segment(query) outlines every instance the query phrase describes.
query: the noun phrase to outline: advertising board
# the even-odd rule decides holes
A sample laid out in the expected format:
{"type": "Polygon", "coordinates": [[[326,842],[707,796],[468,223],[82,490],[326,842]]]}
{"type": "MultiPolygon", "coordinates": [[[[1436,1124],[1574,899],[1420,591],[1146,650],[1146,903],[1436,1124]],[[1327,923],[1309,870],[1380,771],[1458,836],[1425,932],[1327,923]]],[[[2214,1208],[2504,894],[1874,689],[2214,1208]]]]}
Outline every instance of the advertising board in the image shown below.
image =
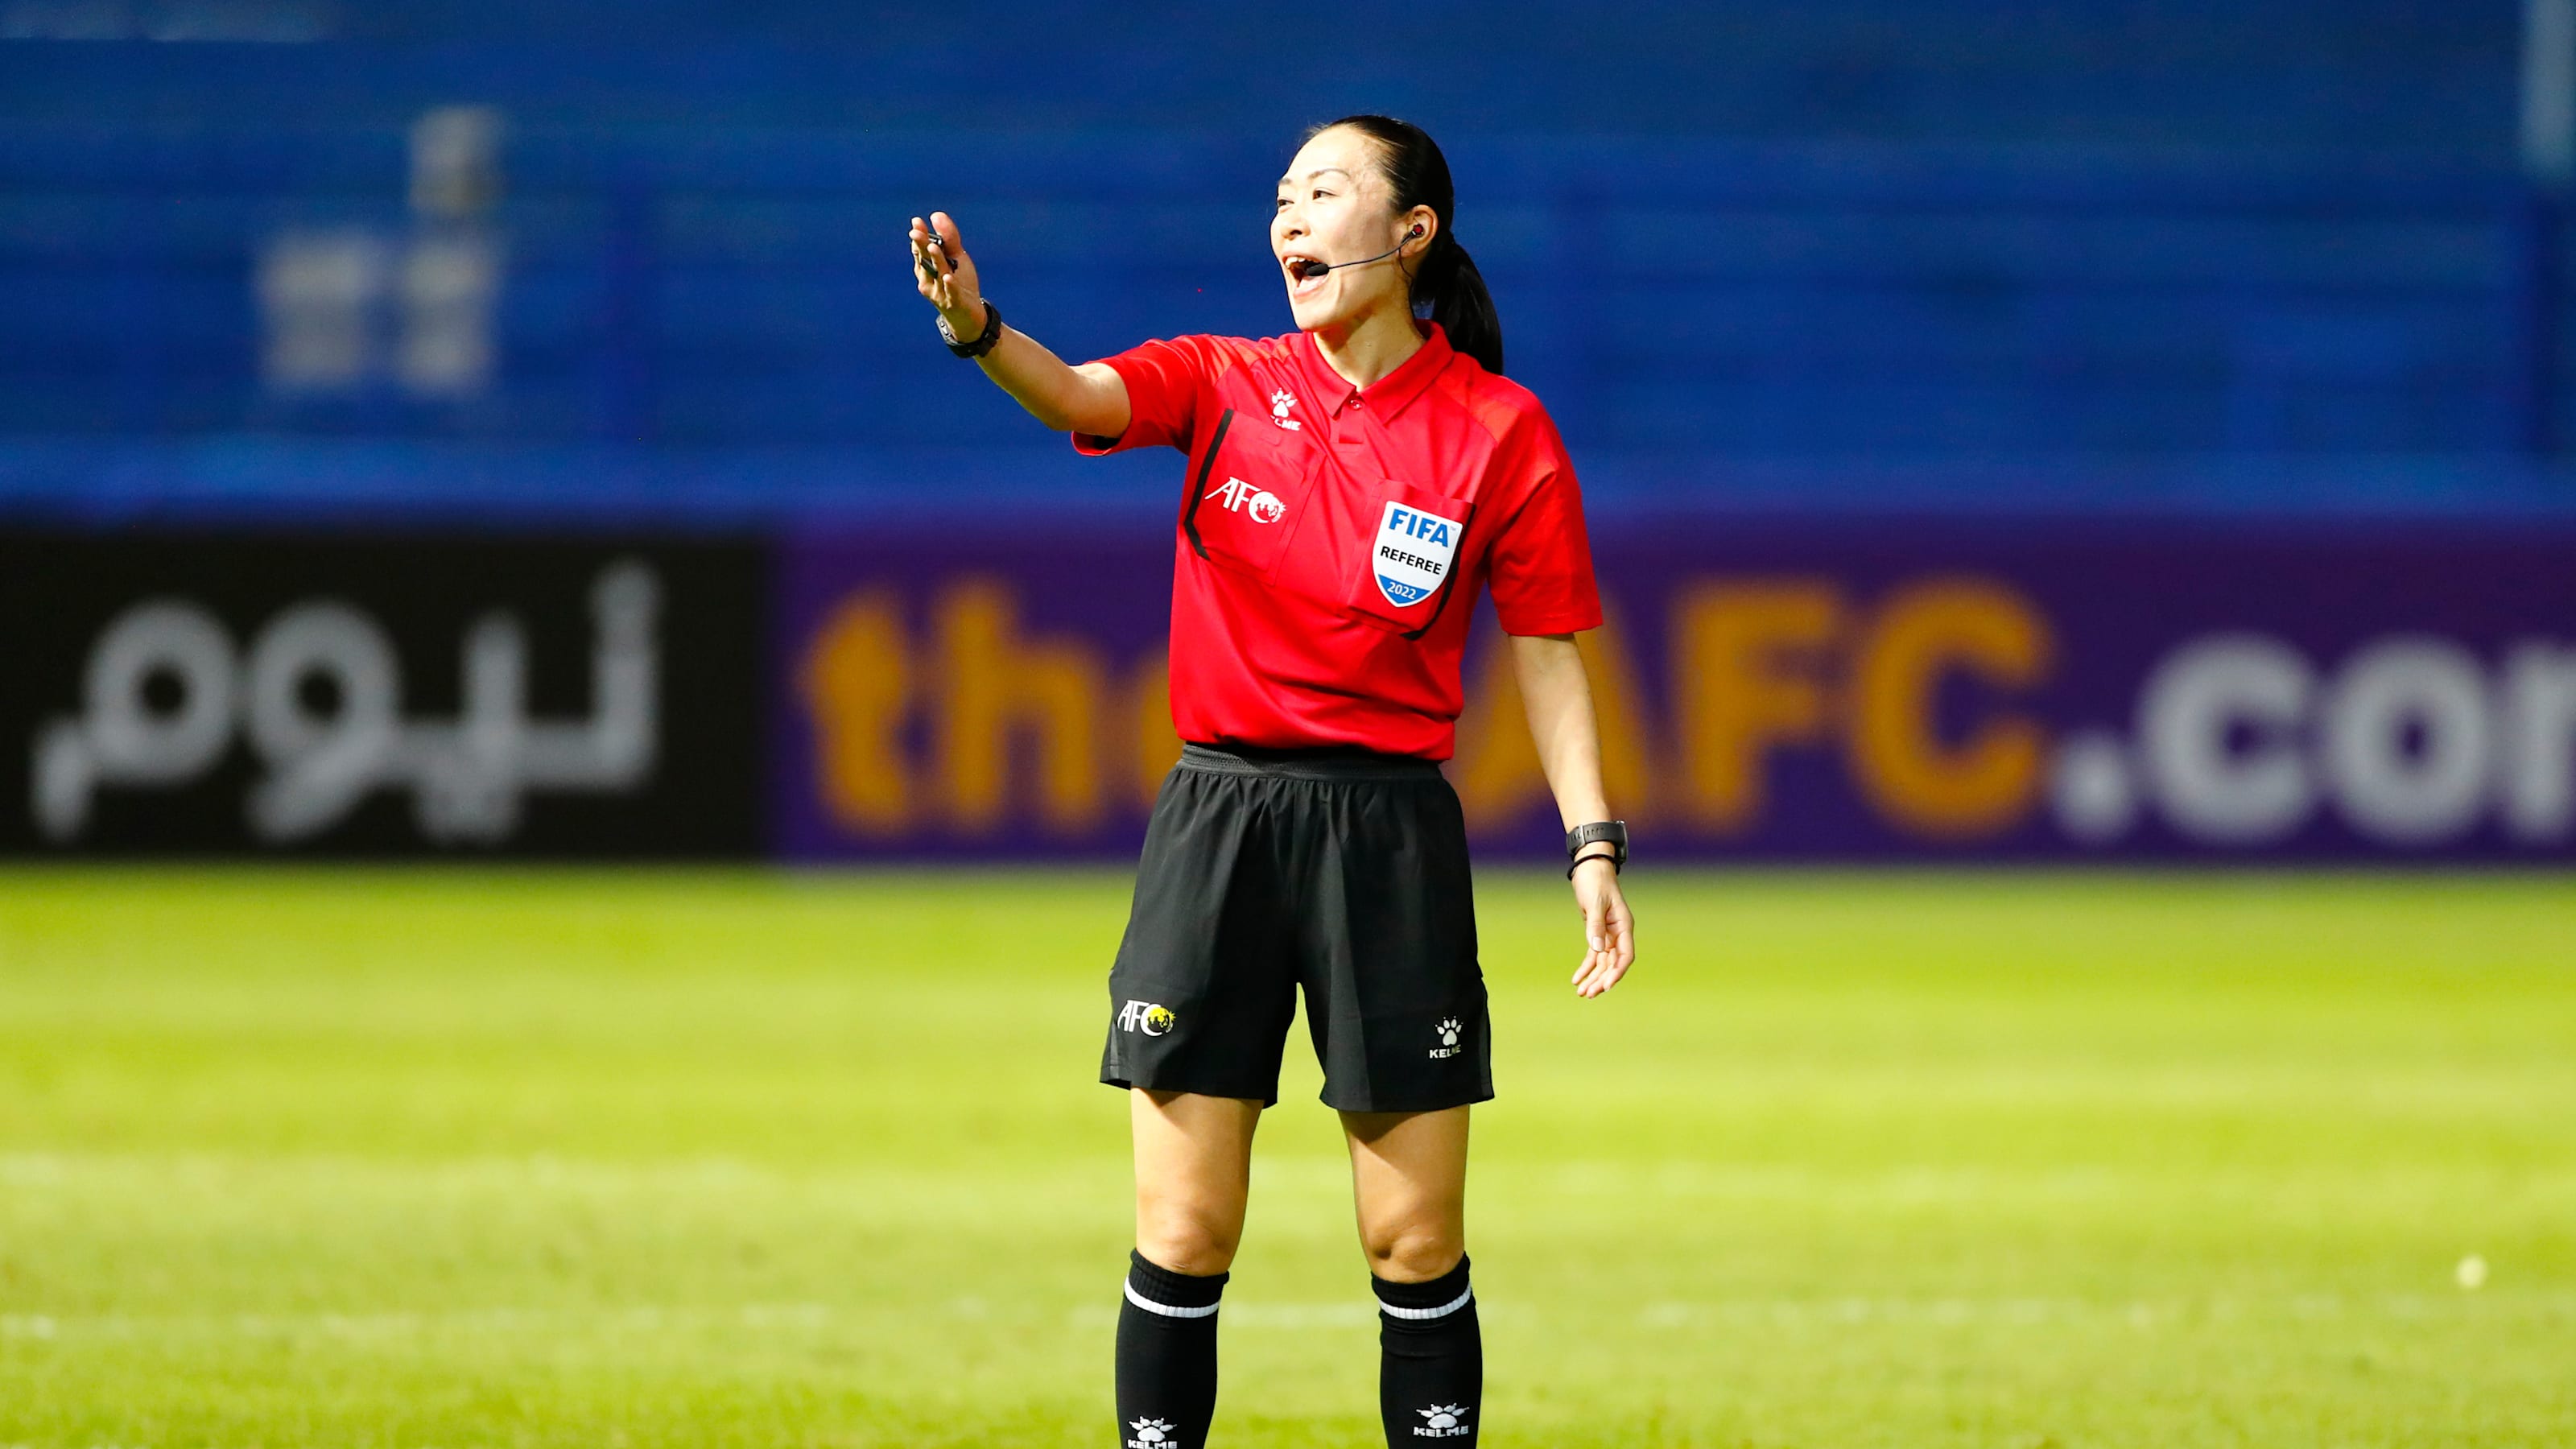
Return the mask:
{"type": "MultiPolygon", "coordinates": [[[[943,531],[916,524],[752,542],[200,533],[0,535],[0,731],[0,852],[40,856],[247,856],[1131,860],[1156,791],[1179,750],[1167,703],[1171,539],[1154,527],[943,531]]],[[[1581,640],[1595,682],[1609,792],[1647,857],[1755,861],[2559,864],[2576,860],[2576,537],[2543,529],[2129,525],[2097,520],[1906,524],[1787,518],[1604,523],[1593,537],[1608,623],[1581,640]]],[[[1549,857],[1560,828],[1490,608],[1482,605],[1466,659],[1453,780],[1481,855],[1549,857]]]]}
{"type": "Polygon", "coordinates": [[[0,769],[0,850],[44,856],[413,855],[600,858],[750,856],[763,846],[758,786],[764,551],[745,544],[166,532],[160,534],[0,534],[0,616],[9,620],[7,658],[0,670],[0,726],[16,767],[0,769]]]}
{"type": "MultiPolygon", "coordinates": [[[[2098,521],[1920,524],[1788,520],[1600,526],[1593,542],[1609,623],[1583,641],[1596,683],[1610,796],[1656,856],[1885,861],[2564,861],[2576,855],[2576,542],[2567,535],[2344,527],[2198,529],[2098,521]]],[[[771,815],[781,854],[804,860],[938,852],[1008,856],[1132,853],[1160,776],[1175,756],[1164,667],[1171,557],[1167,538],[872,536],[791,541],[780,561],[771,815]]],[[[1450,774],[1484,849],[1546,856],[1560,829],[1487,605],[1465,663],[1465,710],[1450,774]]]]}

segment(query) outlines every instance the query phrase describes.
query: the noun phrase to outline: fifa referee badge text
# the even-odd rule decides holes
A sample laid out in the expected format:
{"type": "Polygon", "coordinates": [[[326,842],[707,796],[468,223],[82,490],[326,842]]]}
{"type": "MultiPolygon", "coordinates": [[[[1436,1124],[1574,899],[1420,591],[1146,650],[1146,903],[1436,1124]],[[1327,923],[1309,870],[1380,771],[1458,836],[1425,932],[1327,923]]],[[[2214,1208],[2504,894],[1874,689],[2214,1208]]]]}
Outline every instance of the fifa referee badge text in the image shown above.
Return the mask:
{"type": "Polygon", "coordinates": [[[1379,589],[1393,606],[1407,607],[1425,600],[1436,590],[1455,557],[1464,523],[1389,502],[1384,507],[1374,549],[1374,572],[1379,589]]]}

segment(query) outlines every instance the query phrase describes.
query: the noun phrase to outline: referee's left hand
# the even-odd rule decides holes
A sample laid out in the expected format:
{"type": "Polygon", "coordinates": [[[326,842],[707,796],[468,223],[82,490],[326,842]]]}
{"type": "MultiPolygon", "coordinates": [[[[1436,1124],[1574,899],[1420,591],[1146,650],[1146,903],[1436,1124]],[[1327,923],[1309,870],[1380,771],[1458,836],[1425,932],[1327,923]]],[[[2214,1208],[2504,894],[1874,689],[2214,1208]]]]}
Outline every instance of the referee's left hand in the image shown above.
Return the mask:
{"type": "Polygon", "coordinates": [[[1623,977],[1634,960],[1633,921],[1618,884],[1616,873],[1605,856],[1575,866],[1573,886],[1578,904],[1584,916],[1587,950],[1572,980],[1579,997],[1594,997],[1607,991],[1623,977]]]}

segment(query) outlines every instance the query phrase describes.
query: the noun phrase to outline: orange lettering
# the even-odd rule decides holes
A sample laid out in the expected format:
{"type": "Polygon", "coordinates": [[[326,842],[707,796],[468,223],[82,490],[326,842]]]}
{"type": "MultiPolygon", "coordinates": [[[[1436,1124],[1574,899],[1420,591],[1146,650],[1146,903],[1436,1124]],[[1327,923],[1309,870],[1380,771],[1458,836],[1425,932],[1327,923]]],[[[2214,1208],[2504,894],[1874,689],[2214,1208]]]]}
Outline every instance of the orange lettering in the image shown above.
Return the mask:
{"type": "Polygon", "coordinates": [[[1682,800],[1694,818],[1721,832],[1742,833],[1757,825],[1765,799],[1764,759],[1773,745],[1815,742],[1823,736],[1828,716],[1822,657],[1841,629],[1843,606],[1829,581],[1789,579],[1714,583],[1696,586],[1675,606],[1671,647],[1673,708],[1682,800]]]}
{"type": "Polygon", "coordinates": [[[2046,742],[2041,727],[2025,717],[1999,716],[1956,747],[1938,738],[1934,694],[1945,673],[1970,670],[1999,687],[2024,690],[2044,680],[2052,666],[2053,642],[2046,622],[2024,598],[1999,584],[1978,579],[1944,579],[1909,586],[1888,601],[1860,650],[1854,671],[1854,724],[1848,741],[1850,765],[1865,794],[1891,819],[1935,839],[1966,840],[1998,833],[2018,820],[2039,787],[2046,742]]]}
{"type": "Polygon", "coordinates": [[[1144,658],[1137,667],[1129,693],[1128,717],[1132,726],[1135,800],[1149,811],[1157,799],[1164,778],[1180,757],[1181,745],[1171,714],[1167,655],[1158,651],[1144,658]]]}
{"type": "Polygon", "coordinates": [[[798,682],[816,734],[818,784],[825,809],[834,822],[861,834],[888,835],[902,830],[910,817],[909,779],[900,734],[909,699],[910,671],[900,610],[888,592],[873,589],[842,599],[815,635],[803,660],[798,682]]]}
{"type": "MultiPolygon", "coordinates": [[[[1535,807],[1553,800],[1530,732],[1508,636],[1496,634],[1482,654],[1466,711],[1459,720],[1458,749],[1447,770],[1472,832],[1487,836],[1505,833],[1535,807]]],[[[1634,668],[1617,627],[1616,613],[1605,599],[1605,626],[1573,636],[1590,684],[1600,742],[1603,788],[1615,810],[1631,822],[1652,818],[1653,804],[1647,784],[1652,777],[1648,729],[1640,711],[1634,668]]]]}
{"type": "Polygon", "coordinates": [[[1040,817],[1056,829],[1075,833],[1095,825],[1104,809],[1097,728],[1106,672],[1094,650],[1074,638],[1030,643],[1019,638],[1016,602],[1004,582],[979,576],[959,581],[941,595],[933,611],[940,672],[934,682],[936,775],[956,825],[969,830],[992,829],[1004,818],[1011,737],[1015,731],[1034,738],[1040,817]]]}

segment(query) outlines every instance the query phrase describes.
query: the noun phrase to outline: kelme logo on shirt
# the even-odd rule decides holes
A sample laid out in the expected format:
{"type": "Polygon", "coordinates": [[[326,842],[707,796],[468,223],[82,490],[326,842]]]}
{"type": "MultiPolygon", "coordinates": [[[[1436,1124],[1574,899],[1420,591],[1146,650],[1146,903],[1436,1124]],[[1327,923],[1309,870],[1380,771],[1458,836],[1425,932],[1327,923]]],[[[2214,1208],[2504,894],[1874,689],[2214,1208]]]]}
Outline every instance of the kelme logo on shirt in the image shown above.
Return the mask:
{"type": "Polygon", "coordinates": [[[1390,603],[1403,608],[1418,604],[1438,588],[1453,562],[1463,523],[1390,501],[1385,505],[1371,559],[1378,587],[1390,603]]]}
{"type": "Polygon", "coordinates": [[[1272,411],[1274,422],[1283,429],[1301,430],[1301,423],[1288,415],[1298,401],[1290,391],[1283,389],[1274,392],[1271,396],[1272,411]]]}
{"type": "Polygon", "coordinates": [[[1277,522],[1284,514],[1284,505],[1275,495],[1236,478],[1229,477],[1226,482],[1203,496],[1210,498],[1222,497],[1227,511],[1247,511],[1257,523],[1267,524],[1277,522]]]}

